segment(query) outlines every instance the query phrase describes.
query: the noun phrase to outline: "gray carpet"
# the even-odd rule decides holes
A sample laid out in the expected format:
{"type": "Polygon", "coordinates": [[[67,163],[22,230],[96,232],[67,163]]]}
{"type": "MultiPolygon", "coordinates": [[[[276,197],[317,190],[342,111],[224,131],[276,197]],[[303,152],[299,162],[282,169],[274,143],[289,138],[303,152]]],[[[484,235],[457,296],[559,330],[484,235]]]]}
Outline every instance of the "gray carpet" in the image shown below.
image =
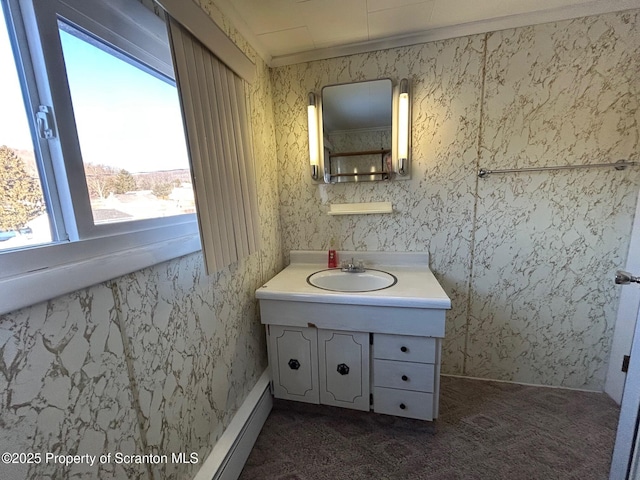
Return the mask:
{"type": "Polygon", "coordinates": [[[267,479],[290,480],[398,480],[439,479],[523,480],[552,479],[607,480],[619,412],[618,406],[604,394],[491,382],[452,377],[442,377],[440,416],[434,423],[337,408],[277,400],[240,477],[241,480],[267,479]]]}

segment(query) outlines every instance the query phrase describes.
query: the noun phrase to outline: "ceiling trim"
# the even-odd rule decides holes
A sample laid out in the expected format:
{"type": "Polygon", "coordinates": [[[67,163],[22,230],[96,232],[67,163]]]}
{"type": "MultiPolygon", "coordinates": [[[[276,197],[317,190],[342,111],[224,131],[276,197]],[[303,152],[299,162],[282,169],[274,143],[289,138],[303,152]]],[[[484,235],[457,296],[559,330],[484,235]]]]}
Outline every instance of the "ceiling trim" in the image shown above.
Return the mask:
{"type": "Polygon", "coordinates": [[[419,44],[471,35],[572,19],[638,8],[638,0],[599,0],[586,4],[576,5],[532,13],[512,15],[498,18],[438,28],[415,34],[399,36],[347,45],[272,57],[269,63],[269,67],[278,67],[319,60],[419,44]]]}
{"type": "Polygon", "coordinates": [[[558,21],[634,9],[638,9],[638,0],[595,0],[586,4],[574,5],[530,13],[514,15],[457,25],[437,28],[414,34],[393,37],[333,47],[324,48],[284,55],[271,56],[261,42],[251,31],[229,0],[215,0],[218,7],[228,18],[238,31],[256,51],[269,67],[277,67],[344,56],[425,43],[459,37],[558,21]]]}
{"type": "Polygon", "coordinates": [[[239,33],[265,62],[268,66],[272,66],[272,57],[271,55],[263,44],[253,33],[246,23],[233,6],[232,2],[229,0],[216,0],[215,3],[224,16],[228,18],[231,23],[239,33]]]}

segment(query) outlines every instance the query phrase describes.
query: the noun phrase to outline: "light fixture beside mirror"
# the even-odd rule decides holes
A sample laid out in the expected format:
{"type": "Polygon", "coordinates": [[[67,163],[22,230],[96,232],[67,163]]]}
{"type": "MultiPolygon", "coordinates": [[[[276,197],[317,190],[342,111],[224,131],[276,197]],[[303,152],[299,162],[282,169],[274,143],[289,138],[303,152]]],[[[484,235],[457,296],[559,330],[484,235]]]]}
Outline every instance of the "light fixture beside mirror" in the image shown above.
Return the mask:
{"type": "Polygon", "coordinates": [[[319,97],[312,91],[308,96],[309,157],[311,176],[314,182],[334,183],[409,179],[411,124],[410,88],[408,80],[404,79],[394,85],[390,78],[376,80],[324,86],[319,97]]]}
{"type": "Polygon", "coordinates": [[[397,142],[398,174],[402,176],[407,175],[407,169],[409,153],[410,127],[410,117],[409,86],[408,79],[401,79],[399,87],[398,110],[397,122],[398,126],[397,142]]]}
{"type": "Polygon", "coordinates": [[[311,176],[313,180],[318,180],[319,166],[319,141],[318,118],[317,108],[315,94],[313,93],[309,93],[308,98],[308,104],[307,108],[308,118],[309,148],[309,155],[311,171],[311,176]]]}

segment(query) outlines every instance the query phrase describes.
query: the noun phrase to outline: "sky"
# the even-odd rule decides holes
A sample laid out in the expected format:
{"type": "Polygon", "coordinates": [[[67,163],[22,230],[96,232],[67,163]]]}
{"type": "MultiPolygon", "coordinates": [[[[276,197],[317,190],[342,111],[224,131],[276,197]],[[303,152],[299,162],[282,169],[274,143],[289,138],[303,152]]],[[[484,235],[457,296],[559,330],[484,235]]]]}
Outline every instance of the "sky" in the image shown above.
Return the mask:
{"type": "MultiPolygon", "coordinates": [[[[72,35],[61,30],[60,34],[64,53],[83,161],[107,165],[128,170],[132,173],[189,168],[177,92],[175,87],[135,67],[72,35]]],[[[14,68],[3,68],[6,64],[12,67],[14,63],[5,27],[3,22],[0,28],[0,63],[3,73],[0,78],[0,144],[19,149],[33,148],[20,91],[20,85],[14,68]]]]}
{"type": "MultiPolygon", "coordinates": [[[[15,65],[4,21],[3,15],[0,19],[0,63],[2,74],[0,78],[0,114],[0,145],[6,145],[18,149],[33,149],[32,142],[20,89],[18,78],[14,66],[15,65]]],[[[2,12],[2,6],[0,2],[0,12],[2,12]]]]}

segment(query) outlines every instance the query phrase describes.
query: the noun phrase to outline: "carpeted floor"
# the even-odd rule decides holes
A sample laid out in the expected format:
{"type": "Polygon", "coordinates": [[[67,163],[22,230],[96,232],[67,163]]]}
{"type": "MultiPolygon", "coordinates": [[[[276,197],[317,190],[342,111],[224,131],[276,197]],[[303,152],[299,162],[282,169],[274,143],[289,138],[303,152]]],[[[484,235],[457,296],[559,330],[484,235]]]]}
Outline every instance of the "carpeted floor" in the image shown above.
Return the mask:
{"type": "Polygon", "coordinates": [[[433,423],[337,408],[277,400],[240,477],[241,480],[415,480],[419,479],[544,480],[558,479],[607,480],[619,412],[618,406],[604,394],[491,382],[452,377],[441,377],[440,417],[433,423]]]}

